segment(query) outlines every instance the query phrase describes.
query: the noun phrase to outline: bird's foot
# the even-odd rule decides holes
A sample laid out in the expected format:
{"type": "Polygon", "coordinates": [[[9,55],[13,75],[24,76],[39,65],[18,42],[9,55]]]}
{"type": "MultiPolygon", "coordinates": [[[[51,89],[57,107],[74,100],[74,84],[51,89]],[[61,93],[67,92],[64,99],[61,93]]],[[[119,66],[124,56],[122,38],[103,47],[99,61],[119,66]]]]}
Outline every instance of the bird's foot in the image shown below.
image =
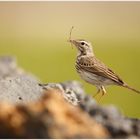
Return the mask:
{"type": "Polygon", "coordinates": [[[98,90],[96,94],[94,95],[93,96],[94,99],[98,94],[99,96],[100,90],[102,94],[101,95],[98,99],[96,99],[98,102],[99,103],[102,97],[106,94],[106,90],[105,90],[104,86],[101,86],[98,90]]]}

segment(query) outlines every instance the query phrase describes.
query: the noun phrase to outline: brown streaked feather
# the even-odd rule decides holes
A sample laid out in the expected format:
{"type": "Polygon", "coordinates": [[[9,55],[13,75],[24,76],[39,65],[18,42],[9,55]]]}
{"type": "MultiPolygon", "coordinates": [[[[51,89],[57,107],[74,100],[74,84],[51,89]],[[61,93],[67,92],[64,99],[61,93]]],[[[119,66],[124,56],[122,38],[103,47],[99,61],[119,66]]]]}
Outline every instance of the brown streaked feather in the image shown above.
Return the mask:
{"type": "Polygon", "coordinates": [[[99,60],[93,56],[87,56],[89,57],[85,56],[87,57],[83,56],[85,57],[80,57],[78,61],[79,61],[78,63],[81,68],[88,72],[104,77],[109,79],[113,81],[117,84],[120,85],[124,85],[124,83],[121,78],[110,69],[103,63],[99,60]]]}

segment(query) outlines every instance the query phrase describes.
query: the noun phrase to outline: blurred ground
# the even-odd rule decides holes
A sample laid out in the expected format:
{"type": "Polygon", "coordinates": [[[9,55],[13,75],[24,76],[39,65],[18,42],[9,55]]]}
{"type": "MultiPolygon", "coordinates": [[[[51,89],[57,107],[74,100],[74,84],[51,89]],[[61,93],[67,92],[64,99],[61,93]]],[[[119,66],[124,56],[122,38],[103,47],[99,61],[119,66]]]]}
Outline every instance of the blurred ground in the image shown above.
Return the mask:
{"type": "MultiPolygon", "coordinates": [[[[72,38],[83,38],[92,42],[96,56],[109,66],[124,79],[127,83],[140,90],[140,61],[139,63],[140,55],[140,2],[0,2],[0,51],[0,55],[10,54],[16,56],[20,65],[26,70],[31,72],[38,76],[44,82],[60,82],[68,80],[77,80],[82,81],[87,92],[93,94],[96,92],[96,88],[86,83],[80,79],[75,70],[74,66],[76,54],[76,50],[71,47],[67,42],[71,26],[75,27],[72,34],[72,38]]],[[[137,107],[140,106],[140,95],[138,95],[129,90],[114,86],[107,89],[108,93],[102,100],[100,104],[115,104],[127,115],[133,117],[140,117],[140,112],[137,107]]]]}

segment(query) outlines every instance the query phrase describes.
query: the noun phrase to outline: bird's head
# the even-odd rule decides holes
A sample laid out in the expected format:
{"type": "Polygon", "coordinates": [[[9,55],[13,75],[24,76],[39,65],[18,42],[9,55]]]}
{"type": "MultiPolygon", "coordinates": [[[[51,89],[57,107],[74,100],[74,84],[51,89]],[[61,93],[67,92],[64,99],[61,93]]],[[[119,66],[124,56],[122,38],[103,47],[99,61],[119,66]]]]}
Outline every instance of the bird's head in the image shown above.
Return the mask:
{"type": "Polygon", "coordinates": [[[69,42],[75,46],[78,50],[78,53],[85,55],[89,54],[87,55],[93,55],[93,52],[91,43],[82,39],[78,39],[76,40],[70,39],[69,42]]]}

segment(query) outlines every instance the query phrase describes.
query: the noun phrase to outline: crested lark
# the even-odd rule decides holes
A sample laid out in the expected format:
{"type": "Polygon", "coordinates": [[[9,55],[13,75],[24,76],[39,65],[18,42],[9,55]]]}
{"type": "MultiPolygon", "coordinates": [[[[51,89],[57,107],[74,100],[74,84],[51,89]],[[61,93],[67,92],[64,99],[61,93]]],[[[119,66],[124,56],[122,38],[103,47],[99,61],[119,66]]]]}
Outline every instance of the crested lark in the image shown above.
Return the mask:
{"type": "Polygon", "coordinates": [[[91,84],[96,86],[98,90],[96,94],[96,95],[101,92],[102,92],[102,96],[106,93],[105,86],[110,85],[116,85],[124,87],[129,89],[138,93],[140,93],[140,91],[137,90],[129,86],[116,74],[102,62],[98,59],[95,56],[93,52],[92,46],[90,42],[84,40],[78,39],[77,40],[69,39],[69,42],[75,46],[77,48],[78,52],[77,58],[76,61],[76,69],[82,79],[91,84]]]}

